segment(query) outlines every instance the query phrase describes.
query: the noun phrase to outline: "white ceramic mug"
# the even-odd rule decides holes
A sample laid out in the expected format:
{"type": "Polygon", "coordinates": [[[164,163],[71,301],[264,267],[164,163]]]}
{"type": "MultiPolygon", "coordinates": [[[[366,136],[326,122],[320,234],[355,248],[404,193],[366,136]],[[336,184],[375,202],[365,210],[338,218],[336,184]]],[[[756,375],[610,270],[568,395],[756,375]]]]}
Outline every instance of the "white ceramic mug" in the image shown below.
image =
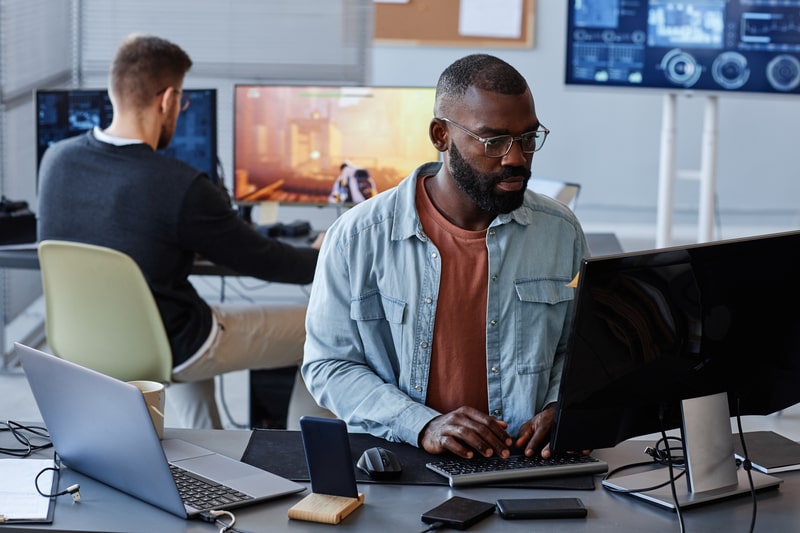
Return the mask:
{"type": "Polygon", "coordinates": [[[147,405],[154,426],[158,435],[159,439],[163,439],[164,425],[165,395],[165,385],[161,382],[142,380],[137,380],[127,382],[137,387],[141,391],[147,405]]]}

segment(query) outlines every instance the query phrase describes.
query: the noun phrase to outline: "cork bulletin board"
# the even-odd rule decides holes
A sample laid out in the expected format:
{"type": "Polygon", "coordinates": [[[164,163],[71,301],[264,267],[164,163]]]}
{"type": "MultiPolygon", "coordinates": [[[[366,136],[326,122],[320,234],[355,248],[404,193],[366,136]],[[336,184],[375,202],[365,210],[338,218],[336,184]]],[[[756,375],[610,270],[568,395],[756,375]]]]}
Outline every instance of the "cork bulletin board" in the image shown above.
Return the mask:
{"type": "Polygon", "coordinates": [[[374,42],[381,44],[399,44],[441,46],[462,46],[488,48],[498,47],[529,48],[534,45],[534,28],[535,0],[516,0],[521,6],[517,9],[515,0],[509,0],[515,7],[511,13],[502,11],[504,2],[483,3],[490,7],[490,12],[497,17],[497,22],[505,24],[509,20],[502,17],[510,14],[513,21],[519,19],[519,28],[505,28],[498,33],[488,29],[484,36],[480,30],[474,31],[464,28],[470,16],[476,16],[476,7],[479,3],[472,0],[412,0],[393,2],[382,2],[378,0],[375,4],[374,42]]]}

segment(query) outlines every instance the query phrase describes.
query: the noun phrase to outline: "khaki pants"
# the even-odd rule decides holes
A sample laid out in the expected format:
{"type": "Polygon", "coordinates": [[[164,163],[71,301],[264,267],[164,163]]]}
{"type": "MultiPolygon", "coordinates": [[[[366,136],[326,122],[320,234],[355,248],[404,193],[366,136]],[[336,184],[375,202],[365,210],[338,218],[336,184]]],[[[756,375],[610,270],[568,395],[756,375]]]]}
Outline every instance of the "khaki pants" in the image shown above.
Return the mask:
{"type": "MultiPolygon", "coordinates": [[[[214,377],[227,372],[249,369],[266,369],[300,365],[303,357],[303,346],[305,339],[305,306],[278,305],[274,306],[218,304],[211,306],[220,327],[208,350],[192,360],[190,364],[181,366],[181,371],[173,373],[174,383],[168,392],[168,397],[182,427],[221,429],[222,425],[216,403],[214,377]]],[[[297,427],[296,419],[303,415],[330,416],[327,411],[319,407],[309,394],[298,372],[289,405],[289,420],[287,425],[292,429],[297,427]]]]}

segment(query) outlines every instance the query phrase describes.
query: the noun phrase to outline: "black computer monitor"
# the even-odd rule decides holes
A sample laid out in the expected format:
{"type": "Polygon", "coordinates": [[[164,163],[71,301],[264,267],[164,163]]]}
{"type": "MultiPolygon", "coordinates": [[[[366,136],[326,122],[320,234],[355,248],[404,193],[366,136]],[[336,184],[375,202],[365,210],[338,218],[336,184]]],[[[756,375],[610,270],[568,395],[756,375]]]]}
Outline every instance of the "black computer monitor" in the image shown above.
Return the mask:
{"type": "Polygon", "coordinates": [[[796,2],[759,0],[569,0],[567,22],[566,84],[599,87],[654,88],[668,90],[691,90],[743,93],[800,94],[800,11],[796,2]]]}
{"type": "MultiPolygon", "coordinates": [[[[60,140],[80,134],[96,126],[107,127],[111,122],[113,111],[106,89],[84,89],[39,90],[35,94],[36,110],[37,166],[47,147],[60,140]]],[[[180,113],[173,138],[169,146],[161,152],[183,161],[206,173],[214,183],[219,181],[217,151],[217,98],[216,89],[184,89],[183,94],[191,100],[189,107],[180,113]]]]}
{"type": "MultiPolygon", "coordinates": [[[[800,231],[774,234],[584,259],[578,281],[573,328],[563,372],[551,447],[557,451],[611,447],[629,438],[680,427],[689,464],[686,503],[700,502],[699,492],[716,489],[705,484],[713,476],[703,471],[702,450],[717,450],[711,460],[722,458],[723,468],[734,467],[730,416],[771,414],[800,402],[800,274],[800,231]]],[[[673,499],[666,493],[667,505],[673,499]]]]}
{"type": "Polygon", "coordinates": [[[268,201],[289,204],[324,204],[339,203],[333,188],[344,163],[365,171],[372,180],[378,193],[393,187],[422,163],[439,160],[439,154],[430,141],[427,128],[433,116],[435,87],[378,87],[241,84],[234,87],[234,200],[242,205],[268,201]]]}

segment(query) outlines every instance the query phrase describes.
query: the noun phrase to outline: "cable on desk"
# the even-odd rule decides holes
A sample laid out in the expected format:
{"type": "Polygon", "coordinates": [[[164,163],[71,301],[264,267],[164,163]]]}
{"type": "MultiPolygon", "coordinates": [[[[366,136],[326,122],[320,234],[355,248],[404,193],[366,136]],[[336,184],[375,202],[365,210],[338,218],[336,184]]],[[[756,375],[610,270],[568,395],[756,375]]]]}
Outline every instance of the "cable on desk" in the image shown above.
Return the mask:
{"type": "Polygon", "coordinates": [[[750,533],[754,532],[757,514],[757,500],[755,488],[752,476],[752,464],[749,458],[749,454],[747,448],[741,422],[740,407],[740,398],[737,397],[736,408],[736,418],[739,437],[742,448],[742,455],[744,459],[740,462],[736,461],[746,472],[748,479],[751,497],[752,505],[751,521],[749,529],[750,533]]]}
{"type": "Polygon", "coordinates": [[[234,527],[236,520],[235,516],[232,512],[224,510],[211,510],[201,514],[200,517],[204,521],[215,524],[220,526],[219,533],[226,533],[230,532],[237,533],[249,533],[251,532],[234,527]],[[226,522],[220,518],[223,514],[230,520],[226,522]]]}
{"type": "Polygon", "coordinates": [[[24,447],[20,448],[8,448],[0,447],[0,453],[20,457],[27,457],[33,453],[40,450],[52,447],[49,434],[45,427],[35,425],[27,426],[13,421],[9,420],[5,422],[0,422],[0,432],[9,431],[12,436],[24,447]],[[43,439],[45,442],[36,443],[34,439],[43,439]]]}
{"type": "Polygon", "coordinates": [[[53,498],[64,495],[69,494],[71,495],[74,502],[79,502],[81,498],[79,490],[81,486],[78,484],[74,484],[66,488],[65,490],[54,493],[47,494],[42,491],[39,486],[39,479],[41,475],[48,471],[52,471],[55,472],[56,480],[56,485],[57,487],[60,480],[60,462],[56,453],[55,457],[55,461],[58,466],[48,467],[41,470],[36,476],[34,480],[34,484],[37,491],[40,495],[46,498],[53,498]]]}

